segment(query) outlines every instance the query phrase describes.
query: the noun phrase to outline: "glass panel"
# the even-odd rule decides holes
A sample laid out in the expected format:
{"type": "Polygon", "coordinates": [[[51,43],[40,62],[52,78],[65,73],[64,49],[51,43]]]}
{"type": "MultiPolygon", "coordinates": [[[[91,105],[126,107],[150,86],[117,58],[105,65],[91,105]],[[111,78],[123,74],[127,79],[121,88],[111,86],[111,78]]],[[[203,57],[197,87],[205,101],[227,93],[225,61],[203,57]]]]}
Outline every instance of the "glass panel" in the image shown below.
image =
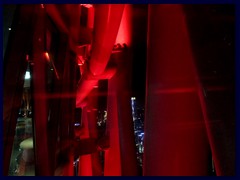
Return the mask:
{"type": "Polygon", "coordinates": [[[31,75],[29,65],[25,74],[24,86],[23,88],[22,101],[21,106],[19,110],[14,139],[11,158],[10,160],[9,175],[12,176],[34,176],[35,174],[34,148],[33,143],[33,136],[32,115],[31,93],[31,75]]]}
{"type": "Polygon", "coordinates": [[[136,97],[131,97],[132,114],[134,125],[135,142],[136,146],[136,151],[138,163],[138,165],[142,167],[143,158],[144,148],[144,109],[144,105],[137,101],[136,97]]]}

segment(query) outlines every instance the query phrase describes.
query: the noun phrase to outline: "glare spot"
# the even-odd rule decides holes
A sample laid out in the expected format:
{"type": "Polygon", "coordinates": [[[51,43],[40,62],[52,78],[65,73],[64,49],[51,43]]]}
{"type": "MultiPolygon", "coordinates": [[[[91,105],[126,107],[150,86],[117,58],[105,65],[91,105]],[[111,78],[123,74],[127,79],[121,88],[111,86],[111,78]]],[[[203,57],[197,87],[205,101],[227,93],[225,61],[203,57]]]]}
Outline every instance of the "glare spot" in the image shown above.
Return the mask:
{"type": "Polygon", "coordinates": [[[31,75],[30,77],[30,72],[28,71],[26,71],[25,75],[25,79],[30,79],[31,75]]]}

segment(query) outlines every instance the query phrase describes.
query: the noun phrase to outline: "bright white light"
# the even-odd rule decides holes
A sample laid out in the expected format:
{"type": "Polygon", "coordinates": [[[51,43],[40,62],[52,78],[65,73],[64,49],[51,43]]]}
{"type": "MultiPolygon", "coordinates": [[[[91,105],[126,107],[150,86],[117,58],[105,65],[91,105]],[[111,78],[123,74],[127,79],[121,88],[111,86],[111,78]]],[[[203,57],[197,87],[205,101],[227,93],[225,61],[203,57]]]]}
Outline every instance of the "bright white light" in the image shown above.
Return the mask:
{"type": "Polygon", "coordinates": [[[8,28],[9,31],[11,31],[11,28],[8,28]]]}
{"type": "Polygon", "coordinates": [[[136,97],[131,97],[131,100],[136,100],[136,97]]]}
{"type": "Polygon", "coordinates": [[[31,78],[30,73],[29,71],[26,71],[25,75],[25,79],[30,79],[31,78]]]}
{"type": "Polygon", "coordinates": [[[80,126],[80,123],[75,123],[74,126],[80,126]]]}

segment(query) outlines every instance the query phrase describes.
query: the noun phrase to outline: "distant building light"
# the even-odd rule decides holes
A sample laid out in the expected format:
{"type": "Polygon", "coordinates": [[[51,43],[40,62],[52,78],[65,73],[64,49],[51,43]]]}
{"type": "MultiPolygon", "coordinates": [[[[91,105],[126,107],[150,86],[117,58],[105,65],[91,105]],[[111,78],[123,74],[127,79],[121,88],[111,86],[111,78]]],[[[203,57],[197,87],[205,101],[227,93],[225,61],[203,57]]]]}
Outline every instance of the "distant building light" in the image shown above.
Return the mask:
{"type": "Polygon", "coordinates": [[[29,71],[26,71],[25,75],[25,79],[30,79],[31,78],[30,73],[29,71]]]}
{"type": "Polygon", "coordinates": [[[75,123],[74,126],[80,126],[80,123],[75,123]]]}
{"type": "Polygon", "coordinates": [[[55,70],[51,68],[51,71],[55,70]]]}
{"type": "Polygon", "coordinates": [[[11,28],[9,26],[8,30],[11,31],[11,28]]]}
{"type": "Polygon", "coordinates": [[[131,100],[136,100],[136,97],[131,97],[131,100]]]}

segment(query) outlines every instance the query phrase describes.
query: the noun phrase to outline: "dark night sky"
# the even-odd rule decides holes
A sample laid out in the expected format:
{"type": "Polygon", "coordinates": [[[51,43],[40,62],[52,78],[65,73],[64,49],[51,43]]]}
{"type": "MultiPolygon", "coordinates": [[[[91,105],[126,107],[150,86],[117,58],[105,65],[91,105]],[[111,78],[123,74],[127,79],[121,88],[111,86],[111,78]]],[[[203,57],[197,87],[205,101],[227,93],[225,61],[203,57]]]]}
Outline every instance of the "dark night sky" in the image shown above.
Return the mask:
{"type": "Polygon", "coordinates": [[[148,11],[148,5],[133,5],[134,10],[133,13],[133,32],[132,36],[133,48],[133,71],[132,84],[133,96],[136,96],[141,105],[144,105],[145,92],[146,74],[146,63],[147,43],[147,20],[148,14],[147,9],[148,11]]]}
{"type": "Polygon", "coordinates": [[[8,41],[9,34],[10,30],[9,32],[9,27],[11,27],[12,23],[12,21],[16,7],[16,5],[10,4],[4,4],[3,7],[3,54],[4,52],[3,56],[4,58],[6,46],[8,41]]]}

